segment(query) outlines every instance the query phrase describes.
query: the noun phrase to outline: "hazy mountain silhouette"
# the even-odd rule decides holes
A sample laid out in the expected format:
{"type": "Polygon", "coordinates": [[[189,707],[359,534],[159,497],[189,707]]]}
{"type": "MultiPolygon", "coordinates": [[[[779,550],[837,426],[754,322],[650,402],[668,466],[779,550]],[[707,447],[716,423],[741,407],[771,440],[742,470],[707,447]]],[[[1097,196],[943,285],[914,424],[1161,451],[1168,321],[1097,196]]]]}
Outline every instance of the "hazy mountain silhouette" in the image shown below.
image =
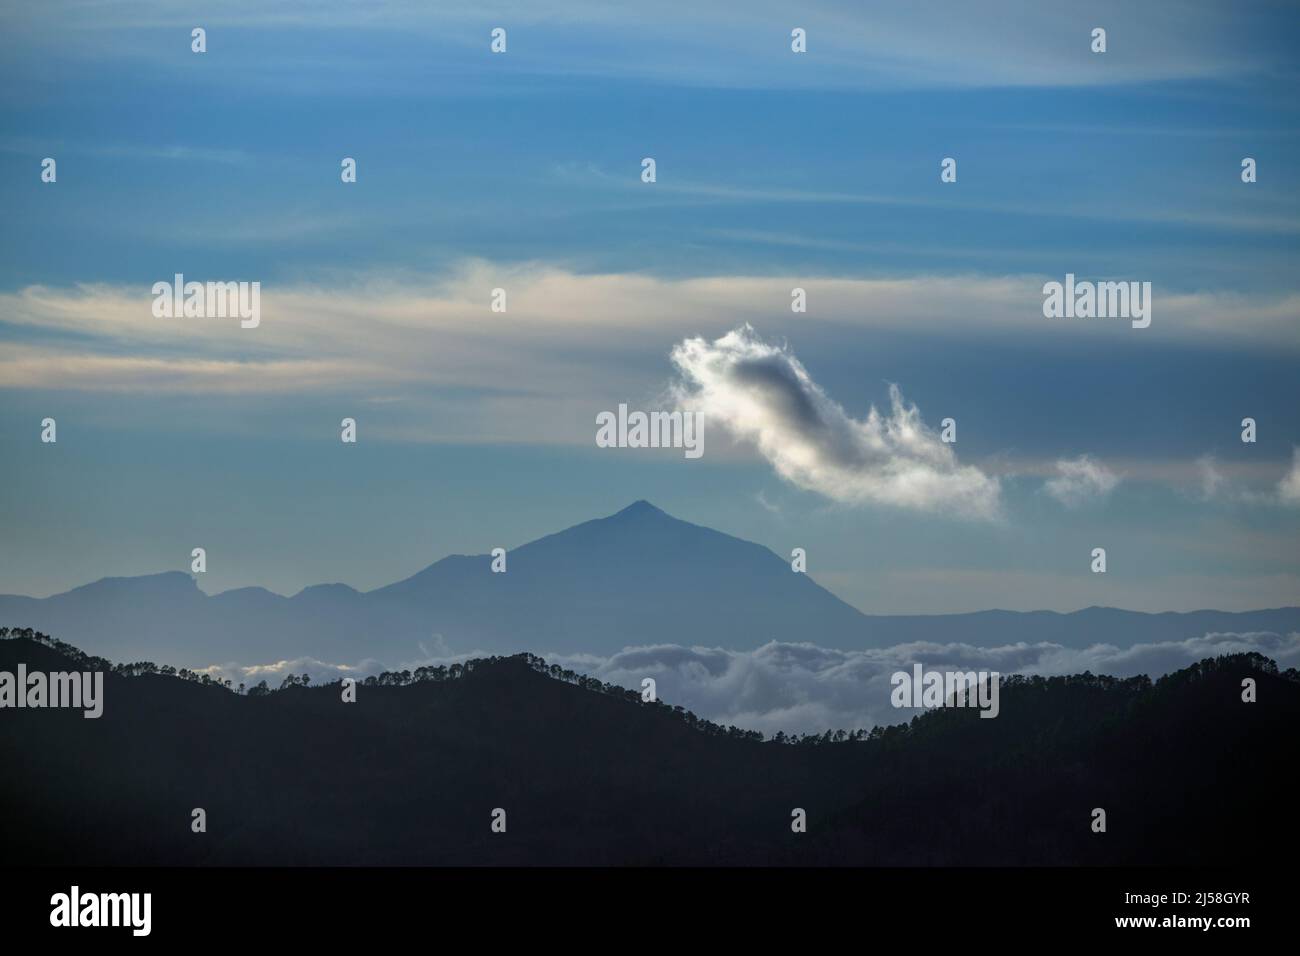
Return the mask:
{"type": "Polygon", "coordinates": [[[108,578],[46,599],[0,596],[0,621],[56,634],[93,652],[119,659],[164,659],[197,666],[225,662],[253,663],[307,656],[347,663],[369,658],[392,664],[429,657],[438,634],[454,652],[510,653],[526,649],[607,654],[632,645],[671,643],[750,649],[772,639],[803,641],[839,648],[881,647],[916,640],[980,644],[1049,641],[1073,647],[1187,639],[1213,631],[1300,631],[1300,607],[1237,613],[1202,611],[1185,614],[1148,614],[1095,607],[1074,613],[993,611],[941,616],[869,616],[848,605],[767,548],[674,518],[641,500],[614,515],[586,522],[508,551],[506,574],[491,573],[489,556],[448,556],[405,580],[364,593],[340,584],[314,586],[287,598],[260,588],[242,588],[207,597],[187,573],[174,572],[131,578],[108,578]]]}
{"type": "MultiPolygon", "coordinates": [[[[936,864],[1253,864],[1296,849],[1290,765],[1300,704],[1298,677],[1253,654],[1212,659],[1163,678],[1015,678],[1003,686],[1000,717],[982,720],[975,710],[942,709],[861,740],[793,744],[757,740],[585,678],[555,679],[529,654],[359,687],[356,703],[343,703],[338,684],[248,696],[174,677],[105,675],[103,716],[93,721],[72,710],[6,710],[0,717],[0,835],[9,865],[192,864],[936,864]],[[1258,703],[1243,703],[1240,684],[1247,675],[1258,681],[1258,703]],[[808,832],[791,832],[792,809],[807,811],[808,832]],[[207,833],[191,833],[191,811],[206,810],[207,833]],[[493,809],[506,809],[506,833],[489,830],[493,809]],[[1092,810],[1107,812],[1107,833],[1092,832],[1092,810]]],[[[105,665],[27,639],[0,640],[0,670],[70,671],[105,665]]]]}

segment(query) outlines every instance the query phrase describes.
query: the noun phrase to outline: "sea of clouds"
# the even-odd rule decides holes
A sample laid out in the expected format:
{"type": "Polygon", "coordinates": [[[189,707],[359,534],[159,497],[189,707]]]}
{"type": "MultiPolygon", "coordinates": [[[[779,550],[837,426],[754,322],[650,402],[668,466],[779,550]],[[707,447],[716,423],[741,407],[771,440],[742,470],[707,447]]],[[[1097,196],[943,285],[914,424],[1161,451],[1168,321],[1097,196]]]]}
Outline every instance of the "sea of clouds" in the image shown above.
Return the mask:
{"type": "MultiPolygon", "coordinates": [[[[1123,677],[1146,674],[1154,679],[1207,657],[1254,651],[1274,660],[1281,669],[1300,666],[1300,634],[1252,633],[1210,633],[1181,641],[1140,644],[1125,648],[1100,643],[1085,649],[1069,649],[1055,643],[1017,643],[993,647],[915,642],[877,649],[839,650],[808,643],[769,642],[748,651],[668,644],[626,648],[612,656],[541,654],[550,663],[637,691],[646,676],[655,679],[658,698],[716,722],[764,732],[819,733],[829,729],[852,729],[900,723],[913,713],[890,705],[890,675],[919,663],[928,670],[995,671],[1000,673],[1050,676],[1088,672],[1123,677]]],[[[212,676],[251,686],[261,680],[276,688],[287,674],[308,674],[318,683],[428,665],[447,664],[487,655],[472,651],[389,665],[371,659],[354,665],[333,664],[308,658],[257,665],[226,664],[205,669],[212,676]]]]}

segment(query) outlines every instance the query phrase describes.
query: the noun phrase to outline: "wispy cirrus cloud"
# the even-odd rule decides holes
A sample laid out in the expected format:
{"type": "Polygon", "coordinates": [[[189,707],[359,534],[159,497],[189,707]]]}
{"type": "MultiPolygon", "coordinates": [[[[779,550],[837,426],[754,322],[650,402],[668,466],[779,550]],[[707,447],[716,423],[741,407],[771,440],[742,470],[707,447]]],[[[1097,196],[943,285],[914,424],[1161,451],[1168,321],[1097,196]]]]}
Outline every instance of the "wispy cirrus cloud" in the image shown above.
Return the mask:
{"type": "Polygon", "coordinates": [[[156,160],[170,160],[182,163],[208,163],[244,167],[253,166],[259,159],[246,150],[172,143],[130,144],[54,141],[47,139],[36,140],[29,137],[22,139],[8,139],[0,142],[0,153],[12,153],[29,156],[53,152],[64,154],[149,161],[156,160]]]}
{"type": "MultiPolygon", "coordinates": [[[[1244,212],[1240,207],[1176,208],[1141,204],[1129,198],[1112,206],[1095,199],[1075,203],[1055,202],[1048,207],[1021,199],[979,200],[967,196],[898,192],[841,191],[770,184],[761,186],[675,177],[657,185],[654,200],[650,202],[638,179],[588,163],[563,162],[552,166],[551,174],[559,183],[602,188],[627,199],[629,208],[645,208],[670,202],[678,204],[762,204],[895,207],[902,209],[945,210],[975,214],[1038,218],[1047,217],[1106,222],[1202,226],[1233,232],[1285,235],[1300,233],[1300,220],[1288,209],[1244,212]]],[[[886,251],[893,247],[891,243],[866,244],[787,233],[723,229],[712,232],[721,237],[778,245],[853,251],[886,251]]],[[[1021,261],[1043,256],[1043,249],[1016,250],[1021,261]]],[[[994,254],[994,250],[962,248],[953,252],[971,256],[994,254]]]]}
{"type": "MultiPolygon", "coordinates": [[[[1075,342],[1133,334],[1124,323],[1052,321],[1041,317],[1043,276],[932,275],[891,279],[834,277],[725,275],[682,278],[623,273],[583,273],[544,263],[509,264],[470,259],[437,276],[362,274],[328,282],[262,283],[262,324],[255,332],[232,329],[218,320],[154,318],[148,284],[88,283],[62,287],[35,285],[0,294],[0,341],[34,341],[63,353],[119,355],[173,349],[189,358],[253,355],[286,359],[343,357],[356,362],[352,379],[365,380],[377,361],[399,378],[406,369],[454,375],[464,368],[465,350],[475,343],[481,360],[528,364],[539,348],[550,357],[577,350],[606,353],[614,346],[657,350],[703,326],[729,330],[747,322],[772,324],[777,310],[787,312],[793,286],[807,288],[810,320],[843,329],[931,334],[1014,333],[1028,346],[1072,348],[1075,342]],[[509,314],[491,314],[486,305],[493,287],[509,289],[509,314]]],[[[1161,297],[1161,314],[1171,318],[1141,332],[1145,341],[1300,350],[1300,296],[1197,293],[1161,297]]],[[[190,275],[193,280],[258,279],[254,276],[190,275]]],[[[0,388],[7,381],[0,366],[0,388]]]]}
{"type": "MultiPolygon", "coordinates": [[[[822,0],[801,3],[796,14],[778,0],[755,0],[740,19],[725,8],[679,0],[661,0],[652,11],[594,0],[568,0],[543,7],[509,0],[440,3],[435,10],[417,0],[403,0],[361,5],[330,0],[308,6],[290,0],[236,0],[208,12],[203,21],[214,34],[283,31],[310,51],[310,30],[346,30],[356,35],[355,72],[370,76],[366,67],[382,61],[395,37],[437,44],[444,57],[482,55],[490,26],[505,25],[513,36],[509,66],[528,73],[610,77],[702,86],[772,88],[938,88],[1099,86],[1260,73],[1281,58],[1266,41],[1285,24],[1284,13],[1237,18],[1226,5],[1202,4],[1193,23],[1173,0],[1152,0],[1139,6],[1117,0],[1094,0],[1087,23],[1080,21],[1072,4],[1050,0],[1030,6],[1011,0],[993,0],[977,5],[920,0],[907,4],[862,6],[822,0]],[[1104,24],[1114,38],[1102,68],[1088,47],[1093,24],[1104,24]],[[791,55],[788,35],[796,25],[808,30],[808,55],[791,55]]],[[[75,16],[84,6],[68,2],[13,7],[2,15],[10,33],[29,42],[55,43],[55,36],[87,55],[143,56],[157,50],[148,42],[157,31],[191,27],[184,11],[160,0],[95,5],[96,16],[75,16]]],[[[225,54],[235,65],[235,81],[271,83],[285,67],[232,44],[225,54]]],[[[303,56],[289,65],[312,68],[312,79],[326,85],[349,80],[335,49],[329,60],[303,56]]],[[[399,72],[393,82],[412,78],[399,72]]]]}

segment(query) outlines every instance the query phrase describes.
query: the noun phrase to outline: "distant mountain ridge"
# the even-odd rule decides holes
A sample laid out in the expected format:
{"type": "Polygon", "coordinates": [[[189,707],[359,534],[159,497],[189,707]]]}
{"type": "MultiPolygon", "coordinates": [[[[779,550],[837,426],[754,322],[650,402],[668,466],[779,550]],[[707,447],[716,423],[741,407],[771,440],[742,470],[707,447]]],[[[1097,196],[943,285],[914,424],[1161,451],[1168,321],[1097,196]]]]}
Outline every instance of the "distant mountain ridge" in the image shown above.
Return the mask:
{"type": "Polygon", "coordinates": [[[288,598],[254,586],[207,596],[187,573],[176,571],[137,577],[106,578],[45,599],[0,595],[0,624],[38,629],[108,658],[166,660],[185,667],[234,662],[249,664],[304,657],[351,663],[372,659],[390,665],[427,658],[432,647],[500,654],[522,652],[611,654],[629,646],[672,643],[748,650],[775,639],[855,650],[918,641],[983,645],[1048,641],[1070,647],[1186,640],[1210,632],[1300,632],[1300,607],[1235,613],[1215,611],[1153,614],[1095,607],[1072,613],[993,611],[951,615],[869,616],[844,602],[766,547],[675,518],[640,500],[613,515],[588,521],[509,550],[505,574],[491,573],[489,556],[450,555],[398,582],[363,593],[343,584],[316,584],[288,598]]]}

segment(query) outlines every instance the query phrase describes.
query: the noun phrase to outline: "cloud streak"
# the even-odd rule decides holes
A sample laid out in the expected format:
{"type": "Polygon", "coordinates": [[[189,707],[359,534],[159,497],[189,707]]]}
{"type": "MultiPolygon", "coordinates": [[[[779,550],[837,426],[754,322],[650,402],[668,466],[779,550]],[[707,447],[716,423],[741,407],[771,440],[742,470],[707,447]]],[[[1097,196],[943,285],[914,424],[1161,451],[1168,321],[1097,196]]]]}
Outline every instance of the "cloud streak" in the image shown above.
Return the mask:
{"type": "MultiPolygon", "coordinates": [[[[714,276],[678,279],[619,273],[583,274],[539,263],[516,265],[469,260],[436,277],[363,275],[326,285],[262,281],[262,324],[257,330],[240,330],[218,320],[163,320],[152,316],[149,285],[83,284],[67,287],[32,286],[0,294],[0,387],[29,387],[33,379],[90,389],[130,389],[139,379],[129,363],[86,380],[61,375],[61,363],[71,356],[298,362],[338,360],[334,386],[432,379],[462,384],[527,379],[567,393],[575,382],[590,381],[599,363],[563,359],[652,348],[708,327],[730,329],[746,323],[771,322],[775,303],[789,304],[790,288],[806,285],[817,323],[844,329],[980,335],[1014,334],[1030,346],[1072,350],[1082,340],[1111,340],[1119,327],[1090,323],[1053,323],[1041,319],[1042,276],[928,276],[898,279],[714,276]],[[509,313],[499,316],[487,312],[488,294],[495,286],[509,289],[509,313]],[[9,346],[39,349],[15,356],[9,346]]],[[[1153,340],[1218,348],[1234,344],[1276,351],[1300,349],[1300,295],[1249,297],[1206,293],[1162,298],[1162,311],[1178,319],[1147,330],[1153,340]]],[[[226,388],[200,368],[192,376],[175,375],[170,387],[199,393],[226,388]]],[[[229,372],[245,390],[282,389],[267,376],[232,366],[229,372]]],[[[205,274],[186,277],[199,281],[260,278],[205,274]]]]}
{"type": "MultiPolygon", "coordinates": [[[[524,75],[551,74],[631,78],[695,86],[813,88],[1091,86],[1258,73],[1277,68],[1277,59],[1259,39],[1280,28],[1275,17],[1234,18],[1227,7],[1201,4],[1194,23],[1186,22],[1174,0],[1153,0],[1137,5],[1116,0],[1094,0],[1091,21],[1081,25],[1070,4],[1051,2],[1028,5],[1011,0],[990,0],[977,6],[920,0],[907,4],[862,6],[823,0],[801,4],[794,19],[788,6],[775,0],[755,0],[740,20],[722,8],[679,0],[660,0],[651,16],[640,7],[576,0],[539,6],[507,0],[439,3],[435,12],[416,0],[399,0],[363,5],[332,0],[308,6],[289,0],[237,0],[216,8],[204,19],[209,29],[297,32],[328,28],[355,35],[355,64],[332,57],[329,71],[309,57],[313,80],[327,84],[375,72],[366,68],[383,61],[394,36],[432,43],[440,58],[469,64],[485,45],[487,24],[502,23],[512,31],[511,55],[524,75]],[[1102,70],[1091,60],[1086,27],[1101,22],[1118,38],[1102,70]],[[790,55],[789,30],[795,25],[808,29],[810,54],[801,59],[790,55]],[[1231,42],[1242,34],[1256,42],[1231,42]]],[[[159,31],[190,27],[184,13],[162,0],[96,6],[94,22],[73,19],[76,30],[67,30],[70,3],[15,7],[3,20],[11,33],[31,46],[56,46],[59,36],[75,53],[143,57],[155,51],[148,41],[159,31]]],[[[239,82],[268,86],[287,66],[233,46],[229,53],[239,82]]]]}

